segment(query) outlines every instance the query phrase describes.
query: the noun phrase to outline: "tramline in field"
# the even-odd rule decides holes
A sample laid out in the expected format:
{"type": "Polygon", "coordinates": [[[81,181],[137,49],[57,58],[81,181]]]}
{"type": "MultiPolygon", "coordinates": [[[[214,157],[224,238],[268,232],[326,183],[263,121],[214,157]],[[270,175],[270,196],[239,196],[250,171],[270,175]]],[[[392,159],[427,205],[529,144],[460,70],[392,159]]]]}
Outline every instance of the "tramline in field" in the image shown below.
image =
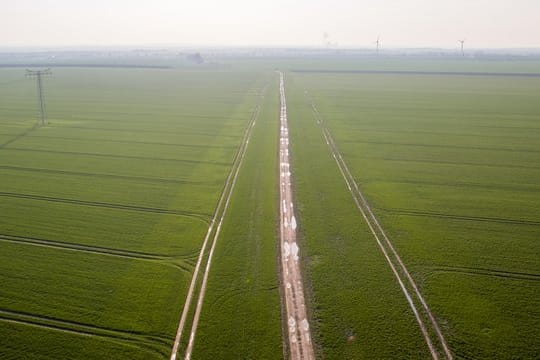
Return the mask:
{"type": "Polygon", "coordinates": [[[38,126],[35,83],[19,68],[0,68],[0,358],[100,359],[277,359],[370,359],[536,358],[540,348],[538,332],[540,271],[538,241],[540,225],[539,104],[535,97],[540,86],[534,62],[393,58],[338,57],[231,59],[231,66],[136,68],[57,67],[47,81],[47,126],[38,126]]]}

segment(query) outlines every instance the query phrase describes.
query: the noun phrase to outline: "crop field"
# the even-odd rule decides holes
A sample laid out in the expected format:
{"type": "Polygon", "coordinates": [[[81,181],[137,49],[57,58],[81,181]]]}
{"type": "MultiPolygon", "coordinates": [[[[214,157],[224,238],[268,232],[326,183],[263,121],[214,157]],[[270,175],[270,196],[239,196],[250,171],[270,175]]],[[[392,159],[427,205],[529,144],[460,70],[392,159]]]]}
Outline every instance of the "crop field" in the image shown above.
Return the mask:
{"type": "Polygon", "coordinates": [[[230,212],[225,221],[223,229],[223,239],[217,245],[214,264],[211,272],[205,301],[208,305],[204,309],[199,328],[193,359],[280,359],[282,355],[281,341],[280,296],[278,288],[276,227],[278,214],[276,170],[278,166],[277,149],[277,130],[279,115],[277,76],[274,75],[272,85],[266,91],[265,100],[250,142],[254,146],[249,149],[237,186],[237,191],[231,200],[230,212]]]}
{"type": "Polygon", "coordinates": [[[283,174],[282,146],[286,142],[293,196],[289,212],[294,214],[302,275],[310,332],[317,359],[432,359],[435,351],[444,358],[438,327],[455,359],[538,359],[540,352],[540,115],[538,62],[395,59],[337,57],[232,59],[229,67],[178,65],[168,68],[57,67],[44,80],[48,125],[39,126],[35,79],[24,78],[24,68],[0,68],[0,359],[170,359],[172,347],[179,345],[177,359],[289,359],[290,320],[284,308],[287,280],[281,281],[283,228],[281,196],[283,174]],[[283,127],[283,102],[277,69],[284,72],[288,130],[283,127]],[[429,309],[419,307],[423,295],[429,309]],[[429,325],[431,311],[437,326],[429,325]]]}
{"type": "MultiPolygon", "coordinates": [[[[456,358],[469,359],[536,359],[540,353],[540,247],[538,240],[540,233],[540,105],[537,100],[540,84],[539,77],[500,76],[365,74],[350,72],[319,72],[312,69],[307,72],[291,72],[288,76],[294,165],[297,169],[296,187],[301,211],[300,224],[308,250],[304,266],[311,279],[313,319],[317,322],[317,335],[325,359],[382,358],[427,358],[427,349],[404,297],[355,206],[322,134],[321,126],[328,128],[355,179],[431,307],[456,358]],[[315,104],[325,125],[318,125],[310,102],[315,104]]],[[[478,64],[471,71],[482,69],[478,64]]]]}
{"type": "MultiPolygon", "coordinates": [[[[0,338],[0,358],[70,359],[79,358],[151,359],[168,358],[195,261],[218,198],[261,90],[268,82],[268,73],[260,72],[179,69],[169,70],[57,68],[44,82],[49,125],[36,128],[37,112],[35,81],[25,78],[22,69],[0,69],[0,338]]],[[[264,286],[276,288],[269,280],[264,286]]]]}
{"type": "Polygon", "coordinates": [[[296,170],[295,184],[297,196],[297,208],[303,245],[307,252],[303,257],[306,275],[310,281],[308,291],[311,295],[312,325],[315,329],[315,339],[321,353],[328,359],[385,358],[428,358],[428,353],[414,318],[367,226],[359,214],[314,119],[300,83],[294,74],[287,78],[290,114],[292,167],[296,170]]]}

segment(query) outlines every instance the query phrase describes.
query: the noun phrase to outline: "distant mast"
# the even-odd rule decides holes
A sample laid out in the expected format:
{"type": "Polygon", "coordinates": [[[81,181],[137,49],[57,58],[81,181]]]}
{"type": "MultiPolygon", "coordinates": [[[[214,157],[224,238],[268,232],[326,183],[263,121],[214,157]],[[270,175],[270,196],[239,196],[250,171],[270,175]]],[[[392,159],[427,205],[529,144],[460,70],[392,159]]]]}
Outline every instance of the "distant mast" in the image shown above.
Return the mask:
{"type": "Polygon", "coordinates": [[[47,123],[45,105],[43,92],[42,77],[44,75],[50,75],[51,73],[50,68],[45,70],[36,70],[38,71],[30,70],[26,70],[26,76],[31,77],[35,77],[36,79],[38,95],[39,106],[40,116],[40,122],[42,126],[46,125],[47,123]]]}

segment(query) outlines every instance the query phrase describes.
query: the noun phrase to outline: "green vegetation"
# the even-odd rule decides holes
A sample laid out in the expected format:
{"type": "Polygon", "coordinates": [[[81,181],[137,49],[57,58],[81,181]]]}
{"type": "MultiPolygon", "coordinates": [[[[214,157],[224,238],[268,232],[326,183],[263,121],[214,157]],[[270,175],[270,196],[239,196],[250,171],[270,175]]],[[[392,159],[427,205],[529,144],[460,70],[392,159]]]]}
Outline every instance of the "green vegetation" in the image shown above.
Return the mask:
{"type": "Polygon", "coordinates": [[[0,185],[0,270],[0,357],[72,358],[168,358],[195,259],[243,132],[266,79],[256,72],[135,69],[58,69],[46,80],[46,98],[50,124],[45,127],[33,127],[37,120],[35,84],[18,69],[0,69],[0,185]]]}
{"type": "Polygon", "coordinates": [[[250,141],[248,150],[224,223],[214,256],[193,358],[198,359],[277,359],[282,358],[280,305],[277,268],[278,240],[276,230],[278,223],[277,151],[278,135],[279,105],[277,82],[278,78],[272,73],[272,85],[267,89],[264,102],[250,141]]]}
{"type": "Polygon", "coordinates": [[[399,358],[429,358],[429,353],[415,319],[393,275],[367,226],[361,217],[331,154],[328,149],[319,127],[312,116],[311,107],[304,95],[304,90],[296,76],[287,76],[286,83],[289,115],[293,177],[296,195],[296,209],[299,213],[299,223],[305,268],[304,275],[310,285],[307,290],[312,300],[312,327],[315,331],[314,337],[318,344],[320,357],[327,359],[347,359],[370,358],[382,359],[399,358]]]}
{"type": "MultiPolygon", "coordinates": [[[[498,76],[362,74],[354,70],[537,73],[538,62],[451,60],[319,58],[309,62],[304,59],[235,59],[230,67],[202,67],[159,69],[56,68],[45,80],[45,94],[50,125],[38,127],[35,83],[20,69],[0,68],[0,358],[73,359],[168,359],[198,253],[244,132],[258,102],[262,105],[216,246],[194,349],[193,359],[278,359],[284,356],[278,280],[278,129],[279,111],[276,66],[289,70],[285,77],[291,140],[291,164],[301,252],[312,333],[320,359],[430,359],[430,354],[412,312],[389,267],[352,198],[313,115],[312,98],[351,171],[436,316],[457,359],[535,359],[540,352],[540,248],[537,240],[540,234],[540,103],[535,99],[540,91],[540,78],[498,76]],[[270,83],[263,99],[258,95],[270,83]]],[[[192,327],[189,318],[183,334],[192,327]]]]}
{"type": "MultiPolygon", "coordinates": [[[[329,156],[321,135],[301,98],[305,88],[314,100],[352,172],[421,289],[440,323],[453,351],[458,358],[493,359],[513,358],[534,359],[540,352],[539,330],[540,326],[540,270],[538,237],[540,233],[540,123],[538,117],[540,106],[535,96],[540,90],[540,79],[519,77],[417,76],[390,75],[293,73],[288,78],[296,94],[296,124],[292,120],[294,155],[296,160],[298,197],[303,204],[303,229],[309,249],[307,270],[312,276],[315,312],[326,357],[363,357],[362,348],[373,345],[368,338],[356,337],[359,344],[353,355],[343,355],[347,345],[328,346],[340,334],[338,326],[330,327],[329,317],[340,315],[344,320],[336,324],[358,323],[370,327],[371,323],[358,320],[369,312],[379,311],[381,327],[394,330],[396,325],[383,312],[392,298],[386,295],[380,298],[378,305],[356,307],[356,312],[349,311],[343,301],[343,284],[328,287],[334,271],[343,268],[355,277],[349,286],[353,293],[372,293],[372,284],[365,284],[374,274],[366,269],[360,253],[354,253],[351,247],[372,239],[363,233],[338,236],[343,232],[362,227],[363,220],[348,200],[345,186],[329,156]],[[315,216],[325,220],[324,227],[318,224],[315,216]],[[308,157],[317,157],[317,161],[306,164],[308,157]],[[325,181],[331,171],[338,175],[325,181]]],[[[402,342],[402,333],[377,338],[380,343],[402,342]]],[[[369,357],[380,358],[379,352],[370,352],[369,357]]],[[[390,279],[388,287],[398,288],[390,279]]],[[[374,253],[368,260],[375,261],[374,253]]]]}

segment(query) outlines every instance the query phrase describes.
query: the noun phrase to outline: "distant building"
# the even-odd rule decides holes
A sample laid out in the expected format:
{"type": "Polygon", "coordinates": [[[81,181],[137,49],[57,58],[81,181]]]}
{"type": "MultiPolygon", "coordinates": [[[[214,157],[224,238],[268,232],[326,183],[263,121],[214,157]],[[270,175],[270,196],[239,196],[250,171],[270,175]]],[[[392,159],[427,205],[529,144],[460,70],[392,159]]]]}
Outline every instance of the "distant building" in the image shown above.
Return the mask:
{"type": "Polygon", "coordinates": [[[204,63],[204,59],[202,57],[200,53],[196,53],[194,54],[189,54],[187,55],[187,59],[188,61],[196,64],[200,64],[204,63]]]}

